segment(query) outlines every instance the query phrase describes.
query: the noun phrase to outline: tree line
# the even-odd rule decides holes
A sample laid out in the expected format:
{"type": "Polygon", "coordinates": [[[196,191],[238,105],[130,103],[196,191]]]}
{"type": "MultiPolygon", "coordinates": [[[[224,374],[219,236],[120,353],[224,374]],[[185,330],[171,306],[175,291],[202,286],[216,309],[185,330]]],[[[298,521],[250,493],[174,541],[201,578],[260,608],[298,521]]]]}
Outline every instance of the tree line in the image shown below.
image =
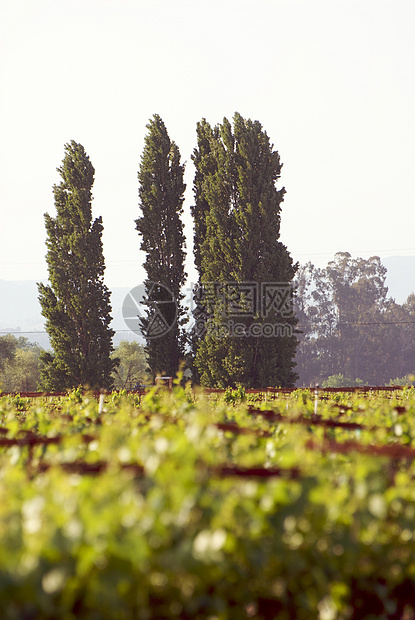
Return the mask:
{"type": "Polygon", "coordinates": [[[288,302],[288,316],[282,316],[278,303],[267,303],[267,284],[269,297],[273,282],[290,295],[290,285],[296,269],[286,247],[279,241],[281,204],[286,190],[275,188],[282,168],[279,156],[259,122],[244,119],[237,112],[231,124],[227,119],[213,128],[204,118],[197,126],[197,146],[191,155],[195,168],[194,186],[194,203],[191,208],[194,225],[194,261],[199,276],[194,296],[195,308],[193,315],[195,325],[190,330],[181,291],[186,275],[184,271],[185,243],[181,216],[184,190],[183,173],[177,146],[170,139],[162,119],[156,114],[149,124],[139,172],[141,217],[136,220],[136,227],[142,238],[141,249],[146,252],[145,268],[148,276],[145,284],[147,299],[153,304],[142,327],[147,328],[157,302],[166,324],[170,325],[172,308],[165,297],[167,289],[172,292],[176,301],[177,321],[161,338],[148,337],[146,349],[151,371],[174,376],[181,361],[185,359],[195,382],[208,387],[223,387],[241,384],[247,387],[265,387],[276,384],[293,385],[297,376],[293,370],[296,342],[293,310],[288,302]],[[273,337],[263,331],[264,324],[288,328],[273,337]],[[165,286],[162,290],[154,286],[155,282],[165,286]]]}
{"type": "Polygon", "coordinates": [[[171,140],[161,117],[156,114],[149,120],[138,172],[138,216],[134,223],[145,255],[144,314],[138,321],[146,342],[143,350],[127,351],[127,342],[115,352],[112,341],[110,292],[104,282],[105,265],[102,241],[103,224],[101,216],[93,219],[91,204],[95,170],[83,146],[73,141],[65,145],[63,164],[58,168],[61,180],[53,189],[56,217],[45,214],[48,284],[38,283],[40,305],[53,351],[37,351],[40,390],[62,390],[80,386],[109,389],[128,385],[129,362],[152,382],[158,374],[175,376],[180,368],[189,368],[193,382],[208,387],[255,387],[307,385],[327,379],[381,384],[392,378],[408,375],[415,367],[412,320],[415,309],[415,296],[400,306],[387,297],[386,270],[376,256],[368,260],[354,259],[347,253],[338,253],[325,269],[295,264],[286,246],[280,242],[280,218],[285,189],[278,186],[283,163],[261,124],[235,113],[231,123],[228,119],[212,127],[204,118],[196,126],[197,144],[191,156],[195,170],[191,211],[194,231],[193,252],[198,281],[193,293],[193,308],[190,314],[184,304],[186,243],[183,224],[184,168],[178,146],[171,140]]]}
{"type": "Polygon", "coordinates": [[[399,385],[411,382],[410,375],[415,371],[415,294],[409,295],[405,303],[399,304],[389,296],[386,284],[387,269],[376,255],[368,259],[354,258],[347,252],[338,252],[325,268],[317,268],[309,262],[298,269],[296,276],[296,315],[299,321],[300,336],[296,359],[300,385],[322,384],[331,377],[331,385],[350,385],[362,383],[366,385],[383,385],[391,382],[399,385]]]}
{"type": "MultiPolygon", "coordinates": [[[[275,188],[283,165],[260,122],[243,119],[237,112],[231,124],[227,119],[213,128],[204,118],[197,126],[197,145],[192,155],[195,168],[193,217],[194,223],[194,256],[199,278],[195,299],[194,327],[184,306],[182,289],[185,282],[185,239],[183,230],[184,170],[178,146],[172,141],[160,116],[155,114],[149,122],[138,173],[139,215],[134,222],[145,254],[145,314],[141,319],[149,372],[152,379],[158,374],[174,376],[183,364],[192,371],[194,381],[205,386],[224,386],[240,384],[248,386],[293,385],[296,379],[294,356],[296,347],[295,320],[291,303],[292,281],[296,268],[286,247],[279,241],[281,204],[286,190],[275,188]],[[270,326],[282,332],[270,334],[270,326]],[[275,282],[279,287],[277,291],[270,291],[275,282]],[[237,334],[230,331],[236,324],[237,334]]],[[[40,386],[46,390],[64,389],[79,385],[109,388],[114,386],[114,374],[119,360],[113,356],[110,293],[104,282],[105,267],[102,243],[102,217],[93,219],[91,206],[94,169],[82,145],[72,141],[65,145],[65,156],[59,171],[62,181],[53,188],[56,216],[45,215],[49,284],[38,284],[40,302],[52,348],[40,354],[40,386]]]]}
{"type": "MultiPolygon", "coordinates": [[[[8,334],[0,337],[0,391],[7,392],[35,392],[42,388],[41,383],[40,368],[41,364],[40,357],[44,351],[39,345],[32,343],[25,337],[17,337],[12,334],[8,334]]],[[[151,380],[147,371],[147,360],[143,345],[135,341],[122,340],[110,356],[118,361],[112,373],[113,389],[122,390],[134,388],[137,384],[144,385],[149,384],[151,380]]]]}

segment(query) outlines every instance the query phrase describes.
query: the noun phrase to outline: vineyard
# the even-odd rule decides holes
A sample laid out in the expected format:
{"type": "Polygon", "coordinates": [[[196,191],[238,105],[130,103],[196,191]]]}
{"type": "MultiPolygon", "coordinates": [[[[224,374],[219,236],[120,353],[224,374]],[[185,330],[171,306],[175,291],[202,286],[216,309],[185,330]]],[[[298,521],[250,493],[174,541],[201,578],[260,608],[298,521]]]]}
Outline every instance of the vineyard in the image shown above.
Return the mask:
{"type": "Polygon", "coordinates": [[[76,391],[63,395],[0,395],[0,617],[4,620],[136,620],[188,619],[231,620],[393,618],[407,620],[415,619],[415,389],[328,392],[301,390],[246,394],[243,390],[199,392],[177,385],[171,390],[156,387],[143,394],[112,393],[101,397],[76,391]]]}

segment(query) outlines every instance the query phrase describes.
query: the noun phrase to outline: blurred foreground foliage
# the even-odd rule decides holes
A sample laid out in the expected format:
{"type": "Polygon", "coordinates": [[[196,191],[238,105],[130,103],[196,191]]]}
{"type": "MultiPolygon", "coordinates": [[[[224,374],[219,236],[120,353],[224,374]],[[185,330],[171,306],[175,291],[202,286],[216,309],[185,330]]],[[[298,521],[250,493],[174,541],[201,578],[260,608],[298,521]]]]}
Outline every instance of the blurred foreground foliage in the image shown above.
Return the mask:
{"type": "Polygon", "coordinates": [[[265,413],[251,413],[249,400],[226,402],[223,396],[198,394],[177,386],[170,392],[153,388],[145,396],[114,394],[106,397],[103,413],[99,414],[97,400],[78,391],[61,398],[0,398],[0,607],[2,620],[147,619],[159,618],[210,619],[388,618],[412,617],[415,586],[415,492],[413,459],[372,456],[352,451],[344,454],[310,448],[310,440],[317,444],[329,439],[341,444],[352,440],[362,445],[415,446],[414,389],[359,397],[351,394],[336,395],[336,402],[320,399],[318,413],[322,420],[340,419],[362,425],[354,430],[313,425],[314,395],[305,389],[267,403],[256,403],[265,413]],[[281,469],[281,476],[224,476],[223,467],[281,469]],[[285,419],[277,423],[267,420],[266,413],[270,408],[285,419]],[[292,423],[299,416],[311,419],[309,425],[292,423]],[[287,475],[293,467],[300,472],[297,480],[287,475]]]}

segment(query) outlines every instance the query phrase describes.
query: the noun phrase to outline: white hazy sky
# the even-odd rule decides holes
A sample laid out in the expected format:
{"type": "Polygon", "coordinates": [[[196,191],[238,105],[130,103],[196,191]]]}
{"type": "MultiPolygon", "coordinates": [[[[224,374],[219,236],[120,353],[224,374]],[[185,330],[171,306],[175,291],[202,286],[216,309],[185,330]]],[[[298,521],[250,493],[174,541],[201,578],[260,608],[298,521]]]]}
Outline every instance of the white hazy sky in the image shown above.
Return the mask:
{"type": "Polygon", "coordinates": [[[64,144],[72,139],[83,144],[95,168],[93,215],[103,215],[106,281],[109,286],[134,286],[144,280],[143,259],[134,222],[139,215],[137,173],[148,120],[155,113],[160,114],[187,164],[185,213],[190,280],[194,282],[190,210],[194,169],[190,157],[196,142],[196,124],[203,116],[213,125],[237,112],[262,123],[284,164],[281,181],[287,191],[283,207],[281,237],[296,261],[325,265],[336,251],[348,251],[357,256],[415,255],[415,0],[139,0],[0,0],[0,279],[46,280],[44,212],[55,215],[52,187],[60,179],[56,170],[64,156],[64,144]]]}

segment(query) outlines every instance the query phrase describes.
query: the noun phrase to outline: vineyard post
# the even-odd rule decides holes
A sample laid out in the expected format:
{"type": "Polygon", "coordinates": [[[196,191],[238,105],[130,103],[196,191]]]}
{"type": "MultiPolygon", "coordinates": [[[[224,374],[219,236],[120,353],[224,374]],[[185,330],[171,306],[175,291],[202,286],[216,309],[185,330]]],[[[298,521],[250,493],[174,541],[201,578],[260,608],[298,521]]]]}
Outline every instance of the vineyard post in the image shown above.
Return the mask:
{"type": "Polygon", "coordinates": [[[104,396],[105,396],[103,391],[101,389],[99,400],[99,408],[98,412],[100,416],[101,415],[103,411],[104,401],[104,396]]]}
{"type": "Polygon", "coordinates": [[[315,389],[314,396],[315,394],[314,407],[314,414],[317,415],[318,407],[318,400],[319,388],[319,384],[316,384],[315,389]]]}

